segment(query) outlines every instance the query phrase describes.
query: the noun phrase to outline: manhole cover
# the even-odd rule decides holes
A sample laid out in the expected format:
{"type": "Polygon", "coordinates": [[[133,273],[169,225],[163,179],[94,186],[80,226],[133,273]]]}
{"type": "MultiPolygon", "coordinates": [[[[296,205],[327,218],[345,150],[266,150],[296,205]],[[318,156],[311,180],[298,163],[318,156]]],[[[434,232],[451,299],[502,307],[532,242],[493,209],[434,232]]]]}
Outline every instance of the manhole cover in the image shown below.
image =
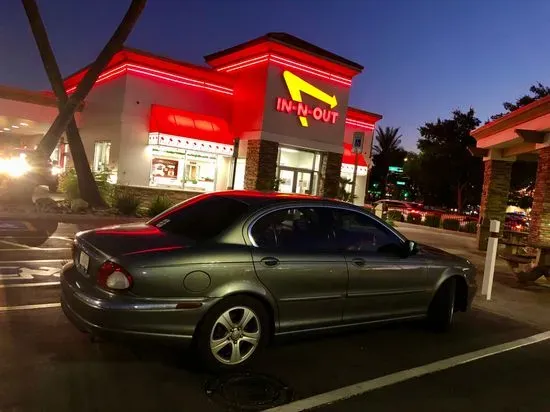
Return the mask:
{"type": "Polygon", "coordinates": [[[215,401],[229,407],[239,410],[247,410],[251,411],[260,410],[281,405],[290,402],[292,398],[292,390],[278,379],[263,374],[247,373],[239,373],[213,378],[206,383],[206,394],[215,401]]]}

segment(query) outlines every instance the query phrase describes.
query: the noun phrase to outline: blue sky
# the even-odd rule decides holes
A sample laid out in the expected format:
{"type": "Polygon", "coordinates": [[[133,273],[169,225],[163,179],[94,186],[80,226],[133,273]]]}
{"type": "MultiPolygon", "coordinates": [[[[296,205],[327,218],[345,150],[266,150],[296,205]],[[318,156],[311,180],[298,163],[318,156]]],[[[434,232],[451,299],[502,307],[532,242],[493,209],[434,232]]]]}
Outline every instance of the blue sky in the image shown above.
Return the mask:
{"type": "MultiPolygon", "coordinates": [[[[406,148],[415,149],[419,125],[446,116],[454,109],[473,107],[482,121],[502,110],[501,102],[514,99],[527,92],[530,85],[538,80],[550,86],[550,22],[550,1],[543,0],[247,0],[150,0],[127,45],[199,64],[203,63],[202,56],[272,31],[286,31],[364,65],[366,70],[354,80],[350,104],[384,115],[381,125],[401,128],[406,148]]],[[[95,0],[91,2],[68,0],[37,0],[64,76],[70,74],[93,60],[120,20],[129,2],[124,0],[95,0]]],[[[2,0],[0,4],[0,57],[0,84],[36,89],[48,88],[48,83],[32,38],[21,3],[17,0],[2,0]]]]}

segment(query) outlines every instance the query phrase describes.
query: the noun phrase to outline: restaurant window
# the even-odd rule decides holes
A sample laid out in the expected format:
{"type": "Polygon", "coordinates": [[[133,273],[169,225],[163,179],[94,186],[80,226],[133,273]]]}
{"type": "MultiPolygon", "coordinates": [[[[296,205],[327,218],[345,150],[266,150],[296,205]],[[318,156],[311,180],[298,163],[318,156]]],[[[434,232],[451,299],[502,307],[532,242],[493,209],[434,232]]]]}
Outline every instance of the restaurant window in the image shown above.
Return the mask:
{"type": "Polygon", "coordinates": [[[197,192],[210,192],[226,188],[227,184],[230,161],[230,157],[204,152],[172,148],[153,148],[151,151],[152,159],[150,181],[150,186],[166,186],[174,188],[197,192]]]}
{"type": "Polygon", "coordinates": [[[110,160],[111,141],[98,141],[100,142],[95,142],[94,151],[93,171],[96,172],[106,171],[108,168],[110,160]]]}

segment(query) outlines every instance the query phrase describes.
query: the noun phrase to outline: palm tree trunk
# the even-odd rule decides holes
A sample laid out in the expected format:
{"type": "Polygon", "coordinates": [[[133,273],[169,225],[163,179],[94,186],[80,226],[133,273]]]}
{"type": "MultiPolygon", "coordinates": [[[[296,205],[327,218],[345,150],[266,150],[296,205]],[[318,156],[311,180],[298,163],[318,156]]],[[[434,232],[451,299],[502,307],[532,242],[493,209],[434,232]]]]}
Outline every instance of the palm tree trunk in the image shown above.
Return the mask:
{"type": "Polygon", "coordinates": [[[114,55],[120,50],[135,25],[145,6],[147,0],[133,0],[123,19],[110,39],[96,59],[91,65],[78,85],[75,91],[69,98],[43,138],[38,145],[37,151],[48,158],[55,148],[59,140],[61,135],[65,130],[73,117],[76,110],[83,101],[90,91],[100,75],[114,55]]]}
{"type": "MultiPolygon", "coordinates": [[[[35,0],[22,0],[26,13],[31,28],[45,69],[52,88],[58,101],[58,107],[61,112],[68,99],[63,83],[63,79],[49,40],[48,35],[35,0]]],[[[105,206],[105,202],[102,198],[90,168],[88,160],[83,145],[80,134],[73,115],[70,120],[66,130],[67,137],[70,149],[77,175],[80,194],[83,199],[90,205],[96,207],[101,207],[105,206]]]]}

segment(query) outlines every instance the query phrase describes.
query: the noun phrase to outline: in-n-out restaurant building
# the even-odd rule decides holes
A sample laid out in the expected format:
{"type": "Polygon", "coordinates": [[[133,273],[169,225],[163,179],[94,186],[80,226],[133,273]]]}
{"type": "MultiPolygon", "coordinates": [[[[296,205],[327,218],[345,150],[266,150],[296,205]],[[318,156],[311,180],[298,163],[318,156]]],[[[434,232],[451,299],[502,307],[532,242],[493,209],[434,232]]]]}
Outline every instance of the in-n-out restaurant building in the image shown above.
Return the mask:
{"type": "MultiPolygon", "coordinates": [[[[356,203],[363,204],[371,155],[373,129],[382,116],[347,106],[353,78],[363,70],[362,66],[285,33],[271,33],[249,42],[206,56],[207,66],[198,66],[127,48],[116,54],[88,96],[77,118],[85,148],[94,170],[110,169],[117,183],[136,187],[179,190],[192,193],[228,189],[271,189],[278,182],[278,191],[336,196],[341,176],[352,179],[355,157],[352,153],[353,133],[365,132],[362,154],[358,158],[356,203]]],[[[55,104],[44,105],[38,110],[29,99],[17,110],[7,103],[0,89],[0,126],[6,136],[19,133],[26,127],[10,128],[9,123],[44,126],[44,117],[55,117],[55,104]]],[[[72,92],[85,73],[84,69],[65,79],[67,92],[72,92]]],[[[55,154],[61,166],[68,166],[70,156],[62,143],[55,154]]]]}

